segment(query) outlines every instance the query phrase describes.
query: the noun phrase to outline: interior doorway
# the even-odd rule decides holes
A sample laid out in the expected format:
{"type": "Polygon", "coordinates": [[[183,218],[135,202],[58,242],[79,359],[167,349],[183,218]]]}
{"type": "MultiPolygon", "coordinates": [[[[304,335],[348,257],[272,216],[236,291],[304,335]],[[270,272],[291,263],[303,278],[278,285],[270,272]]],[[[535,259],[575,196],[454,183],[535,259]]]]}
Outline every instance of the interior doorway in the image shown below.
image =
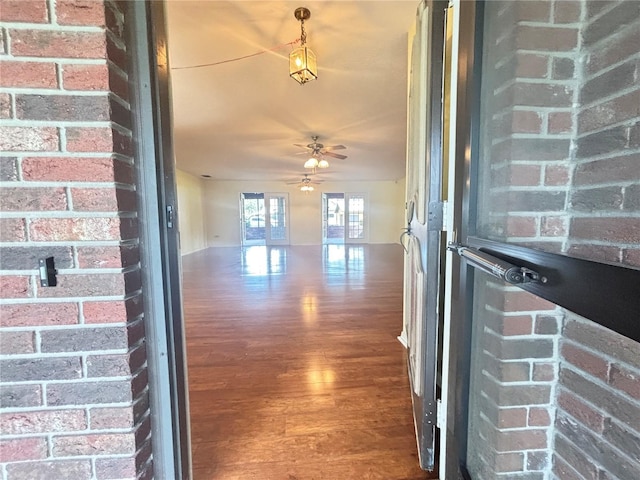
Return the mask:
{"type": "MultiPolygon", "coordinates": [[[[320,401],[330,400],[330,410],[335,411],[340,407],[351,408],[350,413],[354,419],[362,418],[370,429],[372,420],[389,423],[383,427],[388,428],[390,433],[386,434],[382,429],[376,431],[380,434],[373,439],[391,439],[391,443],[397,450],[390,453],[386,460],[376,453],[379,445],[366,450],[370,453],[374,453],[372,462],[367,463],[363,470],[356,472],[351,467],[356,459],[362,456],[363,452],[356,450],[364,444],[356,439],[348,444],[354,446],[353,458],[347,458],[330,466],[337,467],[341,464],[345,471],[355,472],[353,475],[338,473],[321,478],[407,478],[416,479],[433,478],[433,474],[420,471],[414,451],[411,447],[416,439],[412,436],[405,446],[398,448],[397,438],[400,427],[408,427],[413,435],[413,430],[410,409],[410,397],[405,394],[403,398],[409,402],[408,408],[389,408],[388,414],[380,415],[379,402],[385,405],[393,399],[387,397],[390,389],[380,389],[383,383],[395,377],[389,376],[373,377],[370,373],[381,369],[385,373],[387,365],[377,363],[381,357],[382,348],[367,350],[373,343],[362,340],[359,336],[362,331],[370,329],[367,323],[355,328],[354,320],[370,321],[374,312],[368,311],[375,299],[371,298],[361,307],[366,314],[349,311],[352,306],[352,297],[355,292],[371,296],[376,294],[365,285],[370,278],[363,259],[367,257],[366,252],[358,247],[347,247],[349,254],[342,257],[346,260],[338,262],[338,266],[350,271],[350,278],[336,272],[336,267],[332,261],[332,269],[326,269],[331,275],[332,285],[321,292],[324,298],[336,293],[330,289],[337,288],[347,289],[348,293],[339,293],[338,297],[344,301],[337,317],[343,325],[347,327],[347,333],[333,334],[327,335],[343,349],[333,360],[337,360],[337,364],[345,367],[344,371],[337,371],[333,374],[326,367],[327,351],[316,352],[308,349],[310,340],[304,334],[298,338],[301,350],[300,355],[307,361],[309,356],[316,363],[311,363],[306,377],[312,388],[323,388],[332,383],[339,384],[344,381],[351,382],[353,371],[362,371],[358,357],[354,356],[353,347],[354,341],[365,349],[363,356],[373,361],[375,366],[363,372],[370,376],[365,380],[373,389],[374,395],[365,395],[363,400],[367,405],[376,407],[371,415],[362,415],[362,410],[354,409],[351,400],[344,398],[345,389],[340,387],[337,398],[321,398],[320,401]],[[412,466],[401,472],[379,477],[385,465],[396,466],[398,455],[408,456],[412,466]],[[409,412],[402,421],[397,421],[402,411],[409,412]],[[350,372],[351,363],[356,364],[350,372]]],[[[263,242],[268,248],[256,247],[261,251],[270,252],[269,267],[277,266],[278,272],[298,269],[302,260],[308,261],[310,256],[288,255],[289,250],[278,247],[271,249],[267,246],[289,242],[289,198],[285,195],[270,194],[254,190],[252,185],[251,190],[241,190],[245,192],[261,192],[241,197],[240,220],[246,238],[246,228],[262,229],[262,238],[254,238],[250,240],[263,242]],[[244,205],[246,199],[248,204],[253,203],[255,207],[254,211],[245,210],[244,205]]],[[[342,222],[342,243],[367,243],[369,239],[369,207],[367,194],[361,193],[346,193],[342,194],[343,209],[342,222]]],[[[233,321],[236,308],[240,303],[253,310],[249,320],[258,323],[264,320],[265,303],[250,288],[246,295],[228,303],[228,310],[224,300],[211,305],[211,308],[202,308],[202,304],[195,302],[190,305],[203,315],[214,309],[222,312],[233,321]]],[[[319,314],[322,303],[312,292],[305,291],[298,302],[291,308],[287,309],[287,313],[294,312],[299,309],[305,314],[297,320],[316,324],[321,330],[324,324],[317,319],[323,318],[319,314]]],[[[389,308],[380,308],[381,315],[387,319],[394,319],[393,334],[386,332],[382,335],[387,343],[400,350],[399,363],[393,367],[401,367],[401,372],[392,389],[394,393],[407,392],[407,385],[403,383],[407,378],[400,344],[395,341],[395,335],[401,326],[397,321],[402,315],[391,316],[389,308]]],[[[198,287],[205,289],[204,298],[208,301],[211,297],[209,289],[227,287],[226,279],[227,271],[221,270],[218,276],[214,276],[211,282],[197,282],[198,287]]],[[[281,287],[282,275],[271,275],[260,279],[270,297],[282,291],[281,287]]],[[[325,439],[313,436],[313,428],[320,428],[311,421],[303,427],[312,430],[313,441],[325,448],[331,448],[337,437],[330,435],[325,439]]],[[[211,365],[214,359],[211,347],[213,340],[205,336],[202,352],[205,365],[211,365]]],[[[254,270],[247,268],[240,273],[246,278],[249,286],[256,284],[257,276],[254,270]]],[[[267,379],[267,386],[271,388],[279,385],[278,380],[287,377],[287,370],[275,377],[267,379]]],[[[204,375],[202,380],[224,387],[224,381],[215,375],[204,375]]],[[[194,456],[203,454],[198,442],[203,440],[192,432],[194,456]]],[[[204,415],[209,419],[222,409],[216,410],[216,405],[207,403],[204,415]]],[[[244,392],[253,410],[257,406],[255,391],[248,390],[244,392]]],[[[189,390],[199,390],[202,386],[194,373],[189,380],[189,390]]],[[[244,342],[240,334],[223,345],[237,351],[237,342],[244,342]]],[[[244,444],[239,445],[240,449],[236,452],[239,465],[246,461],[244,444]]],[[[194,269],[201,272],[210,268],[206,262],[196,262],[194,269]]],[[[293,411],[300,406],[299,398],[292,394],[292,402],[290,407],[293,411]]],[[[270,434],[280,429],[264,424],[267,428],[259,433],[270,434]]],[[[238,212],[238,193],[234,191],[233,211],[238,212]]],[[[376,298],[388,298],[389,288],[384,288],[376,298]]],[[[249,345],[254,348],[250,353],[260,353],[259,339],[256,343],[249,345]]],[[[308,280],[310,269],[302,268],[301,278],[308,280]]],[[[400,279],[394,277],[393,288],[400,289],[402,284],[400,279]]],[[[228,380],[243,385],[236,380],[243,378],[245,371],[228,380]]],[[[185,304],[189,304],[188,293],[195,291],[185,286],[185,304]]],[[[397,245],[392,245],[396,251],[391,253],[401,258],[401,248],[397,245]]],[[[326,461],[321,458],[317,464],[319,469],[326,468],[326,461]]],[[[339,304],[332,299],[325,301],[327,305],[335,307],[339,304]]],[[[379,251],[370,258],[385,259],[379,251]]],[[[359,433],[364,441],[368,435],[366,429],[359,433]]],[[[233,328],[240,327],[240,333],[244,325],[231,322],[233,328]]],[[[322,285],[321,281],[311,285],[307,288],[316,288],[322,285]]],[[[314,400],[308,403],[312,410],[317,405],[314,400]]],[[[215,457],[205,455],[208,462],[215,461],[215,457]]],[[[172,136],[168,135],[163,140],[170,144],[172,136]]],[[[384,264],[397,266],[399,262],[383,262],[384,264]]],[[[159,75],[164,78],[165,70],[159,68],[159,75]]],[[[284,430],[293,428],[285,421],[284,430]]],[[[261,439],[261,435],[252,435],[248,438],[261,439]]],[[[278,330],[272,328],[268,333],[278,334],[278,330]]],[[[385,273],[384,282],[393,277],[385,273]]],[[[237,363],[241,366],[244,358],[237,358],[237,363]]],[[[356,383],[353,388],[359,389],[364,386],[356,383]]],[[[297,329],[296,334],[304,333],[305,329],[297,329]]],[[[207,402],[211,401],[211,395],[205,395],[207,402]]],[[[300,367],[286,366],[293,371],[300,367]]],[[[341,421],[336,421],[337,428],[342,425],[341,421]]],[[[224,360],[224,354],[216,358],[224,360]]],[[[229,424],[221,422],[225,429],[229,424]]],[[[232,433],[226,430],[225,435],[232,433]]],[[[269,327],[265,323],[261,327],[269,327]]],[[[238,265],[244,265],[240,260],[238,265]]],[[[202,331],[196,335],[202,336],[202,331]]],[[[411,18],[406,19],[410,24],[411,18]]],[[[280,357],[274,356],[275,361],[280,357]]],[[[251,263],[247,260],[245,264],[251,263]]]]}

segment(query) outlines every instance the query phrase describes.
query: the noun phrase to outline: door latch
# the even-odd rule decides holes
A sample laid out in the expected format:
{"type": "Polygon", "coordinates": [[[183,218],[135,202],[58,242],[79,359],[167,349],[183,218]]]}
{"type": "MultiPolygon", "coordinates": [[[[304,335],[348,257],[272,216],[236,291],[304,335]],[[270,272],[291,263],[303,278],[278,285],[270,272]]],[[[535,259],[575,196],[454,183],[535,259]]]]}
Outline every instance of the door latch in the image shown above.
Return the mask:
{"type": "Polygon", "coordinates": [[[167,228],[172,229],[174,224],[174,209],[173,205],[167,205],[166,208],[166,220],[167,228]]]}

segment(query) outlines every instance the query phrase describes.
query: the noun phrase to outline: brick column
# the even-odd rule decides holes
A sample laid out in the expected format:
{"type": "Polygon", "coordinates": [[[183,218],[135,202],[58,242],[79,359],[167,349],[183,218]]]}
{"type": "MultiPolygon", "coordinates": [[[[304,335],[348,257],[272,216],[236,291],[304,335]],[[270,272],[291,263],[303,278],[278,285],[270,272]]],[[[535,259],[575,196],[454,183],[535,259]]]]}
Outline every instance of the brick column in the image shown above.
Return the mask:
{"type": "Polygon", "coordinates": [[[0,477],[4,479],[59,478],[86,479],[151,478],[150,425],[138,243],[137,206],[128,91],[128,62],[124,35],[127,3],[101,0],[1,0],[0,5],[0,119],[0,182],[0,277],[2,297],[0,315],[0,370],[1,406],[0,477]],[[56,287],[40,287],[37,269],[39,257],[54,256],[58,274],[56,287]]]}

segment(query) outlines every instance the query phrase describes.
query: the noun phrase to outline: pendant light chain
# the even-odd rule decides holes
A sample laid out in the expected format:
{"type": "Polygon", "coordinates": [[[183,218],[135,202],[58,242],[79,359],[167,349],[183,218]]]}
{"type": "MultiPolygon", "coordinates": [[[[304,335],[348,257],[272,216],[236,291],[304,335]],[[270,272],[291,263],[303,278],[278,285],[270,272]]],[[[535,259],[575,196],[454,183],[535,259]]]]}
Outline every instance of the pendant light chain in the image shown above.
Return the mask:
{"type": "Polygon", "coordinates": [[[304,28],[304,19],[302,19],[300,20],[301,24],[301,44],[303,47],[306,43],[306,32],[304,28]]]}

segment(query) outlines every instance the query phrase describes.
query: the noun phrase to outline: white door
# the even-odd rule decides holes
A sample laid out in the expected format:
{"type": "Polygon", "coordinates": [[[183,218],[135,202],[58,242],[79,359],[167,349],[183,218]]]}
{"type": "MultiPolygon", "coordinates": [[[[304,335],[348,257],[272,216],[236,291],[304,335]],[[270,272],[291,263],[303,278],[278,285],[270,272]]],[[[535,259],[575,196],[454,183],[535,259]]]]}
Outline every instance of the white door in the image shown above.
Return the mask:
{"type": "Polygon", "coordinates": [[[267,212],[265,216],[266,234],[266,245],[285,245],[289,244],[289,236],[288,193],[265,193],[265,204],[267,212]]]}
{"type": "Polygon", "coordinates": [[[368,237],[367,210],[368,210],[366,194],[360,193],[345,193],[345,243],[368,243],[368,237]]]}

